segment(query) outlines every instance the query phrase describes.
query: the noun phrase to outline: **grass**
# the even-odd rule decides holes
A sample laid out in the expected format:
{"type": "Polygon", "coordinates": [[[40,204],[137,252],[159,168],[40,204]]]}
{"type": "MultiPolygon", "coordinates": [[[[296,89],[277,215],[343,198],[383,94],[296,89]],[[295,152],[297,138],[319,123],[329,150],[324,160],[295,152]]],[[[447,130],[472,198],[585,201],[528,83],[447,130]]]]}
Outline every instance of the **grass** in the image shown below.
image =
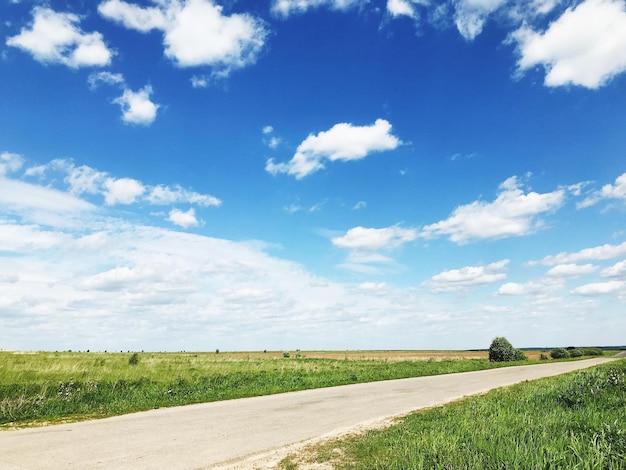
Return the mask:
{"type": "Polygon", "coordinates": [[[454,351],[449,352],[365,351],[340,353],[334,352],[297,352],[289,358],[283,357],[283,352],[237,353],[144,353],[49,352],[19,353],[0,350],[0,429],[97,418],[157,408],[254,396],[364,382],[481,370],[512,365],[517,363],[489,363],[484,352],[479,359],[474,352],[454,351]]]}
{"type": "MultiPolygon", "coordinates": [[[[509,365],[489,363],[487,359],[447,359],[443,357],[424,359],[404,359],[406,352],[386,353],[379,360],[370,352],[357,352],[358,356],[345,354],[344,359],[324,357],[324,353],[298,353],[299,357],[283,358],[283,353],[101,353],[53,352],[20,353],[0,351],[0,428],[103,417],[155,408],[245,397],[363,382],[480,370],[509,365]]],[[[451,357],[463,356],[463,352],[450,352],[451,357]]]]}
{"type": "Polygon", "coordinates": [[[449,405],[412,414],[389,428],[321,445],[305,453],[306,457],[290,456],[282,462],[282,468],[296,470],[303,462],[317,462],[318,468],[383,470],[454,469],[626,469],[626,360],[621,360],[578,372],[521,384],[467,399],[449,405]]]}

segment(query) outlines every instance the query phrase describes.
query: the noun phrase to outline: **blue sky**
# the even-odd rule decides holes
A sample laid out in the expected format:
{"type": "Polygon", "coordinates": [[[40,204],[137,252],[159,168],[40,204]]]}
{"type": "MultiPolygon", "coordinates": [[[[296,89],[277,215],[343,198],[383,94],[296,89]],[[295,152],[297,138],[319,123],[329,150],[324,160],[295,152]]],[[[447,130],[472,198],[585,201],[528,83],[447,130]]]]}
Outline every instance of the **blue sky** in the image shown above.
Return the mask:
{"type": "Polygon", "coordinates": [[[257,1],[170,0],[77,2],[13,0],[0,5],[0,347],[5,349],[176,350],[347,349],[486,349],[494,336],[505,336],[517,347],[625,344],[626,322],[626,3],[622,0],[453,0],[279,0],[257,1]]]}

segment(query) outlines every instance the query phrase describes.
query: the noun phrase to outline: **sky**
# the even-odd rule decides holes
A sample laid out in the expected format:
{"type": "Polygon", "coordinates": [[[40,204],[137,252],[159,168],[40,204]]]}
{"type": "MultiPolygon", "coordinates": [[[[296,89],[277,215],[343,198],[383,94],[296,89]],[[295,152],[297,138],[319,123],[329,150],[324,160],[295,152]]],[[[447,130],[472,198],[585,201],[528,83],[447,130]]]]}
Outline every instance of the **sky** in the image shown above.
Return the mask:
{"type": "Polygon", "coordinates": [[[515,347],[626,345],[626,0],[127,0],[72,1],[7,0],[0,3],[0,348],[26,350],[133,350],[174,351],[328,349],[486,349],[494,337],[505,336],[515,347]]]}

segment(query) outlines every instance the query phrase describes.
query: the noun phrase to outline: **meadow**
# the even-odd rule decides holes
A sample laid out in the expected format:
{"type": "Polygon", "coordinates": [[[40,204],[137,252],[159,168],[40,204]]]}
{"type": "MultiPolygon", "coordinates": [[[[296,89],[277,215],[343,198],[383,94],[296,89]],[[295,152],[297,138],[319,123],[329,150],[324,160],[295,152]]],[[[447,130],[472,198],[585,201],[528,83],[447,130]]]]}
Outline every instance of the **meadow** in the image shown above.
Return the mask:
{"type": "Polygon", "coordinates": [[[156,408],[189,404],[364,382],[488,369],[511,364],[488,362],[487,352],[451,351],[357,351],[335,352],[315,351],[228,353],[212,352],[204,353],[58,352],[22,352],[0,351],[0,429],[97,418],[156,408]]]}
{"type": "Polygon", "coordinates": [[[285,470],[296,470],[300,468],[328,468],[345,470],[494,469],[589,469],[626,470],[626,358],[585,370],[499,389],[444,406],[414,413],[400,420],[391,427],[311,447],[282,461],[280,466],[285,470]]]}
{"type": "MultiPolygon", "coordinates": [[[[296,351],[291,352],[207,353],[55,352],[22,352],[0,351],[0,429],[38,425],[98,418],[163,407],[272,394],[284,392],[365,382],[480,370],[517,364],[489,362],[486,351],[296,351]]],[[[539,350],[528,354],[530,360],[521,363],[538,362],[539,350]]]]}

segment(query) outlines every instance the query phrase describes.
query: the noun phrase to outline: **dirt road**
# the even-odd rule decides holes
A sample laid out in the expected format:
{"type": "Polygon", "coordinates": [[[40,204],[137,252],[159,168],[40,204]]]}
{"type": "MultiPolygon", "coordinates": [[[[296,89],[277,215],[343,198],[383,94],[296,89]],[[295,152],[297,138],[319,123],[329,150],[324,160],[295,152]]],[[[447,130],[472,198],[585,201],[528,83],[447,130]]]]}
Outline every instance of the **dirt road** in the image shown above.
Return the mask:
{"type": "Polygon", "coordinates": [[[260,468],[252,462],[261,462],[258,457],[301,442],[375,424],[390,417],[404,415],[414,410],[437,405],[502,386],[564,373],[606,362],[610,358],[599,358],[582,361],[555,363],[503,368],[493,370],[361,384],[156,410],[93,421],[22,430],[0,432],[0,469],[159,469],[260,468]]]}

